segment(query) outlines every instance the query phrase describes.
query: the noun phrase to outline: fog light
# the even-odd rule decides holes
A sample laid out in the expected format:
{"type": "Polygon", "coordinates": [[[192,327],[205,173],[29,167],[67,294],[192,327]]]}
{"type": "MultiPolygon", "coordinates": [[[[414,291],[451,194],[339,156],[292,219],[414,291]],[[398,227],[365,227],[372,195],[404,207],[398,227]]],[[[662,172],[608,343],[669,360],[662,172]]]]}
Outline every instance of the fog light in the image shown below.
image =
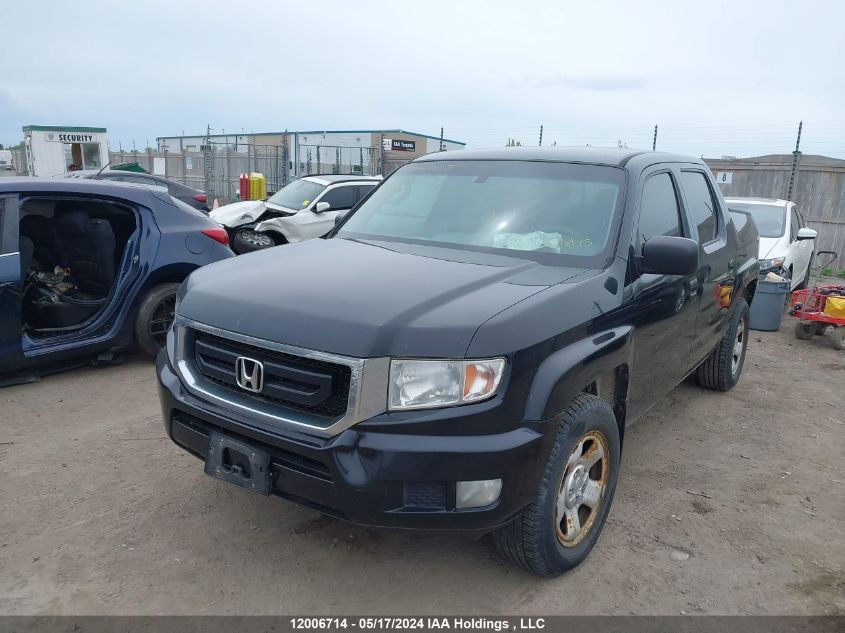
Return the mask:
{"type": "Polygon", "coordinates": [[[458,481],[456,488],[456,506],[458,509],[465,508],[476,508],[486,506],[492,504],[499,498],[502,487],[502,479],[494,479],[492,480],[470,481],[458,481]]]}

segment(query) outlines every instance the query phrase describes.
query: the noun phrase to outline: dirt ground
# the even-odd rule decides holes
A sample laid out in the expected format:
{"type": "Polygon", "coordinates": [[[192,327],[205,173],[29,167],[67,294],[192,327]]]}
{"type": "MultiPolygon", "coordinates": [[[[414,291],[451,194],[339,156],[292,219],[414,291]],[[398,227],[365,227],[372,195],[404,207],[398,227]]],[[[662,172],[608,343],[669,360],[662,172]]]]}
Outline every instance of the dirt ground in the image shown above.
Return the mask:
{"type": "Polygon", "coordinates": [[[845,353],[834,350],[829,339],[796,340],[788,317],[779,333],[754,332],[741,384],[727,395],[705,391],[689,380],[628,429],[617,495],[604,533],[585,565],[559,579],[541,580],[500,561],[488,541],[367,530],[335,520],[276,498],[258,497],[204,475],[201,463],[169,442],[161,426],[152,362],[134,357],[121,366],[80,369],[0,391],[0,614],[379,614],[398,613],[573,614],[845,614],[845,353]]]}

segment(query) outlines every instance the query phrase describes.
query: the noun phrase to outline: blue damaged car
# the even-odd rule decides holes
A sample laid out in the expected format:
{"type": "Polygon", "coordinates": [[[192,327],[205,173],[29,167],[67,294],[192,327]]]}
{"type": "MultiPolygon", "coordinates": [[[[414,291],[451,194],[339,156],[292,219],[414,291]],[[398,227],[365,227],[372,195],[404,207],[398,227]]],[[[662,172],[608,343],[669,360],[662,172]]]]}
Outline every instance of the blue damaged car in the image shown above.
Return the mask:
{"type": "Polygon", "coordinates": [[[88,180],[19,178],[0,180],[0,375],[34,366],[88,358],[110,359],[115,353],[134,344],[152,356],[163,346],[173,318],[176,291],[183,280],[194,270],[206,264],[233,256],[225,230],[208,216],[169,196],[166,189],[88,180]]]}

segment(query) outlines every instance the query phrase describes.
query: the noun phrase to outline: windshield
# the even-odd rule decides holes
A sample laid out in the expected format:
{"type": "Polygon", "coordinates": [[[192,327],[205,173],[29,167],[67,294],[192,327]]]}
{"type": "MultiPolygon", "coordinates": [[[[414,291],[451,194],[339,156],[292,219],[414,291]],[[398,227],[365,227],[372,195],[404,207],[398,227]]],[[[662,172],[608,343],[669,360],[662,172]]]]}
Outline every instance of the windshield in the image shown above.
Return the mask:
{"type": "Polygon", "coordinates": [[[285,186],[267,200],[268,203],[294,210],[298,210],[306,208],[327,186],[309,180],[299,179],[285,186]]]}
{"type": "Polygon", "coordinates": [[[617,209],[620,204],[624,172],[614,167],[545,162],[511,161],[433,161],[408,164],[399,170],[371,195],[343,225],[337,237],[379,239],[431,243],[474,250],[540,254],[562,265],[597,266],[606,259],[617,209]]]}
{"type": "Polygon", "coordinates": [[[755,203],[743,203],[730,201],[727,206],[730,208],[750,212],[754,219],[761,237],[775,238],[782,237],[785,233],[785,224],[786,210],[785,206],[755,203]]]}

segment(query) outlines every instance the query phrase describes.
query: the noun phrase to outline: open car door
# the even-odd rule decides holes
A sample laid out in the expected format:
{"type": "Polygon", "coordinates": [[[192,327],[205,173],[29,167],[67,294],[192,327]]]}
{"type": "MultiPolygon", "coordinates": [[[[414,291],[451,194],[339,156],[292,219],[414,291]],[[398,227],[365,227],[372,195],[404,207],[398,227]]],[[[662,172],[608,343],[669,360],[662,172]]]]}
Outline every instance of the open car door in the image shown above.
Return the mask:
{"type": "Polygon", "coordinates": [[[26,271],[22,271],[21,260],[21,246],[19,234],[19,208],[17,195],[0,195],[0,372],[21,358],[21,295],[23,288],[23,277],[26,271]]]}

